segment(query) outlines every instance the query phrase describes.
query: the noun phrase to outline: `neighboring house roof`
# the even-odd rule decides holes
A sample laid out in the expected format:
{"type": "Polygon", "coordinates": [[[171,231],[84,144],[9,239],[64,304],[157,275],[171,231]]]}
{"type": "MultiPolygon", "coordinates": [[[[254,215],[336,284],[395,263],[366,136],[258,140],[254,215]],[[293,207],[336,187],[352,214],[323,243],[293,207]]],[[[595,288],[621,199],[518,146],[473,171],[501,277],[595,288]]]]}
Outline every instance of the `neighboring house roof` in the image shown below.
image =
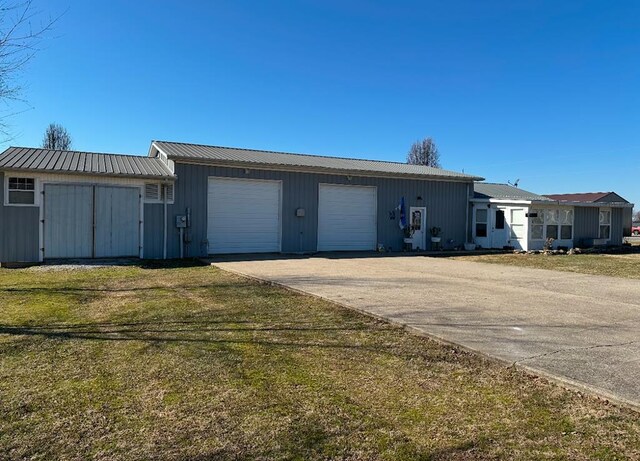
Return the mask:
{"type": "Polygon", "coordinates": [[[585,203],[608,202],[630,203],[629,202],[614,192],[589,192],[587,193],[557,194],[545,195],[553,200],[567,202],[581,202],[585,203]]]}
{"type": "Polygon", "coordinates": [[[167,165],[161,159],[142,156],[71,151],[52,150],[38,148],[10,147],[0,155],[0,170],[7,170],[71,174],[86,174],[110,176],[118,176],[156,178],[174,178],[174,174],[167,165]]]}
{"type": "Polygon", "coordinates": [[[178,161],[195,161],[218,165],[250,167],[265,166],[287,168],[304,171],[318,171],[332,173],[336,172],[356,174],[404,176],[470,181],[484,179],[472,175],[431,167],[394,162],[380,161],[278,152],[248,149],[212,146],[161,141],[153,141],[150,152],[151,156],[154,147],[170,159],[178,161]]]}
{"type": "Polygon", "coordinates": [[[515,187],[508,184],[494,183],[488,183],[476,182],[474,185],[474,198],[479,199],[517,200],[532,201],[551,201],[549,198],[521,189],[515,187]]]}

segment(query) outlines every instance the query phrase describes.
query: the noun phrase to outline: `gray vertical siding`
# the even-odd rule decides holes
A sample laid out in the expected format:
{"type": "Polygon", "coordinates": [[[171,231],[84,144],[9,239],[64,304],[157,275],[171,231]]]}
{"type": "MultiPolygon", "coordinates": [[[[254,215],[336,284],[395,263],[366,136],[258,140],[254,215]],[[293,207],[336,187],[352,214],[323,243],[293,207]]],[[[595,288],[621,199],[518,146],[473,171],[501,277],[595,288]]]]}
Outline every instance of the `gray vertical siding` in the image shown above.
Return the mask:
{"type": "Polygon", "coordinates": [[[588,245],[591,240],[598,238],[599,232],[599,209],[594,207],[575,207],[574,212],[574,245],[578,247],[583,247],[588,245]]]}
{"type": "Polygon", "coordinates": [[[623,226],[623,236],[629,236],[631,235],[631,231],[633,216],[633,208],[629,207],[623,209],[623,214],[622,218],[623,226]]]}
{"type": "Polygon", "coordinates": [[[16,207],[4,206],[4,174],[0,172],[0,262],[37,262],[39,259],[39,211],[38,207],[16,207]]]}
{"type": "Polygon", "coordinates": [[[610,245],[621,245],[623,242],[623,217],[624,213],[622,208],[611,208],[611,234],[610,245]]]}
{"type": "Polygon", "coordinates": [[[163,214],[163,204],[147,203],[144,206],[144,230],[143,253],[143,258],[162,258],[163,254],[163,227],[164,223],[163,214]]]}
{"type": "MultiPolygon", "coordinates": [[[[597,239],[599,235],[599,207],[575,207],[574,230],[574,245],[579,247],[589,245],[593,239],[597,239]]],[[[611,234],[610,245],[621,245],[623,241],[624,230],[627,226],[626,221],[628,213],[626,208],[613,207],[611,210],[611,234]]]]}
{"type": "MultiPolygon", "coordinates": [[[[252,179],[281,180],[283,185],[282,224],[282,251],[286,253],[305,252],[315,252],[317,247],[318,190],[321,183],[376,186],[378,204],[377,241],[392,250],[401,250],[403,234],[398,225],[398,212],[393,220],[389,216],[404,195],[407,212],[411,206],[422,206],[427,208],[427,228],[435,226],[442,228],[442,241],[446,247],[464,244],[467,201],[467,184],[463,182],[429,181],[388,178],[354,177],[350,181],[345,175],[332,175],[251,169],[247,175],[245,169],[176,163],[176,172],[178,179],[175,185],[175,204],[169,206],[168,257],[179,256],[179,234],[174,225],[176,215],[184,214],[187,207],[191,208],[192,217],[191,242],[186,248],[185,254],[189,256],[205,256],[207,252],[207,199],[208,177],[213,176],[252,179]],[[296,208],[305,208],[305,218],[295,217],[296,208]]],[[[161,245],[151,244],[147,239],[152,228],[148,221],[162,215],[145,207],[145,256],[152,258],[162,257],[161,245]]],[[[162,239],[162,226],[157,231],[158,237],[162,239]]]]}

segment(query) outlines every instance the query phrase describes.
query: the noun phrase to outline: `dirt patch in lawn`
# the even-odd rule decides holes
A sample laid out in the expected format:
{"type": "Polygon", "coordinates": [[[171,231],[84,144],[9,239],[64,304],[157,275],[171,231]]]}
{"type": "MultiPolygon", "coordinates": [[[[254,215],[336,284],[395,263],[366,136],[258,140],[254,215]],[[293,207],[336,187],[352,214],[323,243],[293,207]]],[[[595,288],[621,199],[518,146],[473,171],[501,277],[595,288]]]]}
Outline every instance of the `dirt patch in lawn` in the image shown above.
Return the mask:
{"type": "Polygon", "coordinates": [[[210,267],[158,268],[125,267],[36,273],[28,270],[0,271],[0,459],[434,459],[637,459],[640,455],[640,419],[636,413],[561,388],[454,348],[442,345],[321,300],[258,283],[210,267]]]}

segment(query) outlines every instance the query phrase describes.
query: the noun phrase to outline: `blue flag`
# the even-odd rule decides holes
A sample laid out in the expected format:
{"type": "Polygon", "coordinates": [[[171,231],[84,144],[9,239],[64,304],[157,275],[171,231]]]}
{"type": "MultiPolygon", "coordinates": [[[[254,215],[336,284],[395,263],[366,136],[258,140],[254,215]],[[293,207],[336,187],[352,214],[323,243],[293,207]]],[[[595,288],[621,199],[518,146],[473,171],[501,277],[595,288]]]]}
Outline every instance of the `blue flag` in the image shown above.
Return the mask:
{"type": "Polygon", "coordinates": [[[400,213],[399,226],[403,231],[407,226],[405,204],[404,197],[402,197],[401,200],[399,207],[398,206],[400,213]]]}

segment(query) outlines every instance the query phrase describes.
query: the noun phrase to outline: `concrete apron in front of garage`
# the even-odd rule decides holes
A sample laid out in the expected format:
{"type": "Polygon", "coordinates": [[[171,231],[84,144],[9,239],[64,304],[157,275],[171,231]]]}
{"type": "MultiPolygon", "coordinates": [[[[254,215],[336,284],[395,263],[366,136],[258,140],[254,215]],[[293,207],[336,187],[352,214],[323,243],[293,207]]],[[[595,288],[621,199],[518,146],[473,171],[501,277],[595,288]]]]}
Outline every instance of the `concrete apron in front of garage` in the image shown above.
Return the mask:
{"type": "Polygon", "coordinates": [[[640,409],[640,281],[426,257],[387,257],[282,259],[214,262],[216,267],[275,283],[328,299],[448,342],[453,343],[571,386],[596,393],[611,400],[640,409]]]}

